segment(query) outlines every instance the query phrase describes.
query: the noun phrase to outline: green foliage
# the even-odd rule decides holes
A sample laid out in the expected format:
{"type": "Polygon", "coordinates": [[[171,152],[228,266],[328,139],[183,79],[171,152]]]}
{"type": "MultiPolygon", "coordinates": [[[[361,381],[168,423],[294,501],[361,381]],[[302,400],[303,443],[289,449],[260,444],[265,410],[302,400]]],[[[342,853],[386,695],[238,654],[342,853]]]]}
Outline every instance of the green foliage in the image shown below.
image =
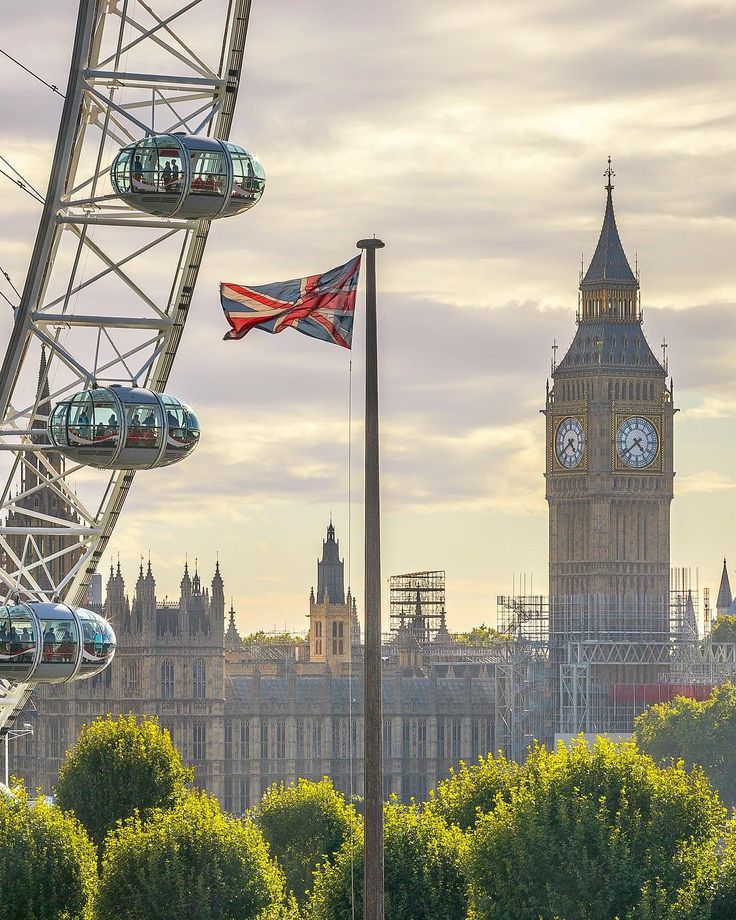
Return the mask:
{"type": "Polygon", "coordinates": [[[491,754],[484,758],[480,758],[477,764],[471,766],[461,763],[457,770],[452,770],[449,778],[439,783],[436,792],[431,793],[427,808],[444,819],[449,824],[457,825],[464,831],[474,826],[480,814],[490,811],[494,808],[498,797],[508,800],[512,789],[519,783],[521,776],[521,769],[517,763],[508,760],[501,754],[494,758],[491,754]]]}
{"type": "Polygon", "coordinates": [[[718,870],[712,886],[714,895],[709,920],[732,920],[736,915],[736,818],[732,818],[727,831],[722,842],[722,850],[719,854],[718,865],[718,870]]]}
{"type": "Polygon", "coordinates": [[[190,792],[172,809],[156,809],[144,824],[138,816],[120,825],[107,840],[96,910],[98,920],[253,920],[274,920],[285,916],[283,874],[269,857],[268,848],[260,832],[252,822],[234,819],[222,813],[216,800],[201,792],[190,792]]]}
{"type": "MultiPolygon", "coordinates": [[[[467,913],[466,888],[461,865],[462,832],[457,828],[451,828],[438,816],[418,808],[388,804],[384,811],[385,883],[385,916],[391,920],[465,920],[467,913]]],[[[363,864],[362,836],[346,843],[333,861],[325,863],[316,874],[313,894],[305,914],[309,920],[352,920],[351,904],[353,891],[355,899],[355,917],[361,917],[363,909],[363,864]]]]}
{"type": "Polygon", "coordinates": [[[99,847],[118,820],[129,818],[137,811],[143,816],[152,809],[172,806],[180,799],[193,776],[192,771],[184,766],[168,732],[162,731],[156,719],[144,718],[139,721],[132,715],[127,717],[98,719],[81,730],[74,748],[68,752],[61,769],[57,792],[57,802],[62,809],[73,811],[99,847]]]}
{"type": "Polygon", "coordinates": [[[475,627],[468,632],[453,634],[455,641],[472,646],[489,646],[500,641],[510,641],[513,637],[505,633],[500,633],[494,628],[486,626],[484,623],[479,626],[475,627]]]}
{"type": "Polygon", "coordinates": [[[602,920],[677,917],[673,911],[681,892],[686,892],[699,863],[698,853],[708,853],[726,814],[700,770],[688,775],[681,764],[661,770],[632,743],[617,745],[600,738],[591,752],[581,739],[553,753],[537,749],[523,769],[523,781],[513,788],[508,801],[497,799],[495,809],[480,818],[468,844],[466,867],[476,920],[551,920],[560,916],[570,920],[602,920]]]}
{"type": "Polygon", "coordinates": [[[243,643],[247,645],[252,644],[267,644],[282,645],[287,644],[296,645],[306,642],[305,637],[287,632],[275,634],[262,631],[249,634],[242,639],[243,643]]]}
{"type": "Polygon", "coordinates": [[[348,839],[360,833],[360,824],[353,807],[347,804],[343,796],[335,790],[328,778],[317,783],[302,779],[289,785],[275,784],[267,790],[254,816],[271,850],[285,873],[287,884],[299,903],[303,904],[312,885],[312,877],[319,864],[337,852],[348,839]]]}
{"type": "Polygon", "coordinates": [[[726,803],[736,804],[736,761],[733,756],[736,751],[736,688],[730,683],[714,690],[710,699],[700,702],[680,697],[671,702],[652,706],[636,718],[635,735],[640,748],[659,762],[682,759],[687,766],[701,766],[726,803]]]}
{"type": "Polygon", "coordinates": [[[13,796],[0,794],[0,915],[8,920],[79,920],[88,917],[88,905],[96,877],[96,852],[84,829],[75,818],[42,801],[30,806],[25,790],[17,786],[13,796]]]}
{"type": "Polygon", "coordinates": [[[725,644],[730,643],[736,643],[736,616],[721,615],[714,621],[710,635],[710,639],[713,644],[721,643],[725,644]]]}

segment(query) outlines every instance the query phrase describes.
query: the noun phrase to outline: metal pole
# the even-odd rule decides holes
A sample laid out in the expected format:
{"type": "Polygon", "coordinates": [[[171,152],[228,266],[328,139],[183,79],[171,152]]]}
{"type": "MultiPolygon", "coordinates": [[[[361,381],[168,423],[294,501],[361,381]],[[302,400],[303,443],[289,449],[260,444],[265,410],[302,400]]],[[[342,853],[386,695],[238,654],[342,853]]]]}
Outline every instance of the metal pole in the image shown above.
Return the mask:
{"type": "Polygon", "coordinates": [[[384,920],[383,790],[381,644],[380,504],[376,287],[375,251],[385,244],[376,238],[358,241],[357,247],[366,251],[366,347],[365,440],[365,626],[364,673],[364,783],[365,805],[364,880],[364,920],[384,920]]]}
{"type": "Polygon", "coordinates": [[[9,788],[9,735],[7,732],[4,739],[5,749],[5,786],[9,788]]]}

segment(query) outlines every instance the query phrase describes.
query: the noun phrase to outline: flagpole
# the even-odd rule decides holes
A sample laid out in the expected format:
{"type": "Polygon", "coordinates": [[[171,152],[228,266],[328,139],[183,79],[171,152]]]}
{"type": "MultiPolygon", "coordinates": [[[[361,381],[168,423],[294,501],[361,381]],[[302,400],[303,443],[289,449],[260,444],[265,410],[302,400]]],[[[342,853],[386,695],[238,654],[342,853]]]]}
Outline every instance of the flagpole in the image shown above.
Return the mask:
{"type": "Polygon", "coordinates": [[[365,460],[365,611],[364,678],[364,785],[365,807],[364,877],[364,920],[384,920],[383,786],[381,644],[380,505],[377,339],[376,298],[376,250],[384,247],[384,243],[376,238],[360,240],[356,246],[366,252],[366,327],[365,460]]]}

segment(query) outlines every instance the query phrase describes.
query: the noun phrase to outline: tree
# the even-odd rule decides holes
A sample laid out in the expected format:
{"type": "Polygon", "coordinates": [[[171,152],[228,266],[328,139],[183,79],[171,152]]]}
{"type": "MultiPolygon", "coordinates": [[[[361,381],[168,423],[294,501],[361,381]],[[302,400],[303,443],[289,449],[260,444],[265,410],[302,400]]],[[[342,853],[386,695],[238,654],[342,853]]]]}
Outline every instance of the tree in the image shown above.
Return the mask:
{"type": "MultiPolygon", "coordinates": [[[[392,920],[465,920],[467,913],[466,887],[461,864],[461,847],[463,836],[459,828],[449,826],[438,816],[414,806],[406,807],[389,803],[384,811],[385,883],[385,915],[392,920]]],[[[351,920],[352,916],[361,917],[363,908],[363,861],[361,836],[346,843],[333,861],[324,863],[315,875],[314,889],[306,914],[309,920],[351,920]]]]}
{"type": "Polygon", "coordinates": [[[145,822],[137,816],[121,824],[107,839],[96,909],[97,920],[265,920],[286,917],[284,875],[270,859],[266,842],[253,822],[237,820],[222,813],[216,800],[202,792],[189,792],[174,808],[154,810],[145,822]]]}
{"type": "Polygon", "coordinates": [[[439,783],[436,792],[432,792],[427,808],[444,819],[449,824],[457,825],[464,831],[473,827],[481,814],[491,810],[495,807],[497,796],[508,799],[511,791],[520,781],[521,769],[517,763],[508,760],[500,753],[496,758],[489,754],[486,758],[480,758],[477,764],[468,766],[462,762],[457,770],[452,770],[449,778],[439,783]]]}
{"type": "Polygon", "coordinates": [[[631,742],[619,746],[600,738],[591,751],[581,739],[553,753],[538,748],[523,769],[523,781],[512,790],[508,801],[497,800],[495,809],[480,818],[469,841],[466,862],[471,898],[477,920],[516,920],[564,918],[571,920],[664,917],[688,883],[697,864],[698,848],[705,853],[721,830],[725,812],[700,770],[687,773],[681,764],[661,770],[631,742]]]}
{"type": "Polygon", "coordinates": [[[306,642],[305,636],[293,634],[289,632],[277,633],[268,633],[264,631],[259,631],[246,635],[242,640],[244,645],[260,644],[275,645],[297,645],[306,642]]]}
{"type": "Polygon", "coordinates": [[[728,804],[736,804],[736,764],[733,759],[736,748],[736,688],[730,683],[715,689],[708,700],[701,702],[679,697],[672,702],[651,706],[635,720],[635,736],[640,748],[659,762],[682,759],[687,766],[700,766],[728,804]]]}
{"type": "Polygon", "coordinates": [[[0,794],[0,914],[9,920],[20,918],[31,920],[75,920],[88,917],[88,906],[96,878],[96,856],[95,849],[83,827],[75,818],[40,800],[32,806],[23,787],[15,787],[12,795],[0,794]]]}
{"type": "Polygon", "coordinates": [[[326,858],[332,858],[345,842],[360,833],[360,824],[353,807],[347,804],[343,796],[335,790],[331,782],[326,778],[319,782],[312,782],[302,779],[289,785],[275,784],[268,789],[254,813],[254,818],[275,857],[285,873],[287,884],[299,903],[303,904],[312,885],[313,873],[326,858]]]}
{"type": "Polygon", "coordinates": [[[714,644],[720,643],[725,644],[731,644],[736,643],[736,616],[730,615],[722,615],[717,618],[713,624],[710,636],[710,641],[714,644]]]}
{"type": "Polygon", "coordinates": [[[62,809],[71,810],[83,824],[96,844],[100,846],[117,821],[130,817],[137,811],[144,817],[151,809],[172,806],[180,799],[194,773],[184,766],[168,732],[162,731],[156,719],[148,718],[137,719],[131,715],[127,717],[98,719],[81,730],[75,747],[68,752],[61,769],[57,791],[57,802],[62,809]]]}
{"type": "Polygon", "coordinates": [[[510,641],[513,637],[505,633],[498,632],[495,628],[489,627],[482,623],[481,625],[473,628],[468,632],[454,634],[453,638],[460,643],[473,646],[489,646],[497,642],[504,641],[510,641]]]}

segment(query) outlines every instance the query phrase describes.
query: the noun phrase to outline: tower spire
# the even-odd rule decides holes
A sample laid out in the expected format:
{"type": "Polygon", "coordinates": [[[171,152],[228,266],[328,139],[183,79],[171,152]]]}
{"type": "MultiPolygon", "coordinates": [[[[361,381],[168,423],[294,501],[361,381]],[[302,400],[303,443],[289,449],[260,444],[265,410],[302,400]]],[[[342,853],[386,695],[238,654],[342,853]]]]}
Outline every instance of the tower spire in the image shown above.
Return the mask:
{"type": "Polygon", "coordinates": [[[724,556],[722,573],[719,590],[717,597],[716,606],[717,615],[721,615],[727,612],[732,603],[733,599],[731,591],[726,559],[724,556]]]}
{"type": "Polygon", "coordinates": [[[613,185],[611,179],[615,174],[611,166],[611,160],[609,156],[607,169],[604,174],[607,178],[606,188],[606,204],[601,232],[595,252],[580,285],[581,292],[605,289],[622,289],[637,290],[639,285],[626,257],[620,238],[615,218],[612,196],[613,185]]]}
{"type": "Polygon", "coordinates": [[[609,155],[607,160],[608,166],[604,174],[607,178],[607,183],[605,187],[607,189],[609,196],[611,192],[614,187],[612,184],[611,179],[616,175],[611,165],[612,161],[610,155],[609,155]]]}

